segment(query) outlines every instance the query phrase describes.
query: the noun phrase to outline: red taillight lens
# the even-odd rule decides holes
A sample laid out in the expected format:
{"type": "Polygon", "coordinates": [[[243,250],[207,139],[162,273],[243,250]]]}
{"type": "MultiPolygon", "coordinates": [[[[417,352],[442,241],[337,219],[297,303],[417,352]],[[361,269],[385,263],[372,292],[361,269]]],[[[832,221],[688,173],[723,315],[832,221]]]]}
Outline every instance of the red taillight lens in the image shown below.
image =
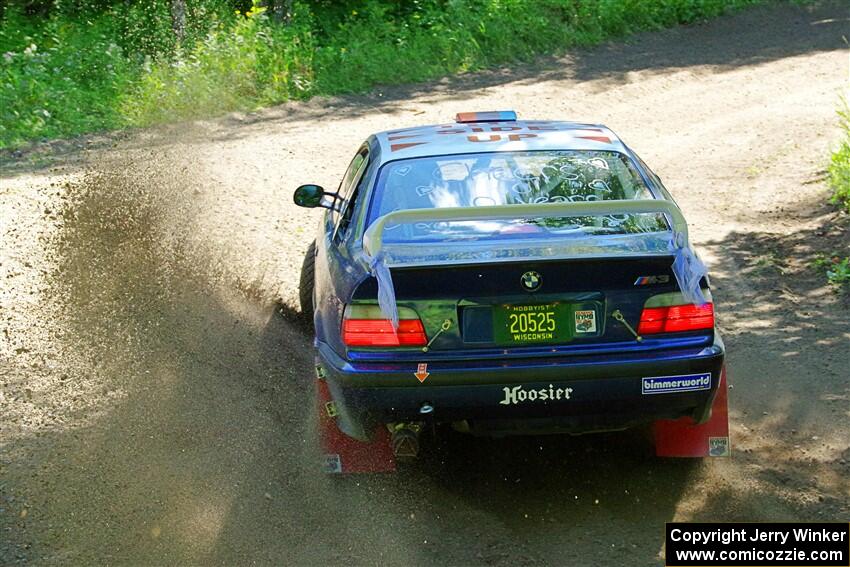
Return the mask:
{"type": "Polygon", "coordinates": [[[421,320],[400,320],[397,331],[393,329],[391,321],[382,319],[344,319],[343,324],[343,342],[348,346],[383,347],[406,346],[423,346],[427,344],[427,338],[421,320]]]}
{"type": "Polygon", "coordinates": [[[713,328],[714,324],[714,319],[713,304],[707,303],[701,306],[695,305],[689,305],[673,306],[669,307],[667,317],[664,328],[664,332],[678,332],[713,328]]]}
{"type": "Polygon", "coordinates": [[[714,328],[714,314],[712,302],[700,306],[691,304],[674,306],[645,308],[642,313],[638,328],[638,334],[644,335],[661,333],[690,331],[714,328]]]}
{"type": "Polygon", "coordinates": [[[665,321],[669,307],[658,307],[656,308],[644,308],[641,317],[638,328],[638,334],[643,335],[663,332],[665,321]]]}

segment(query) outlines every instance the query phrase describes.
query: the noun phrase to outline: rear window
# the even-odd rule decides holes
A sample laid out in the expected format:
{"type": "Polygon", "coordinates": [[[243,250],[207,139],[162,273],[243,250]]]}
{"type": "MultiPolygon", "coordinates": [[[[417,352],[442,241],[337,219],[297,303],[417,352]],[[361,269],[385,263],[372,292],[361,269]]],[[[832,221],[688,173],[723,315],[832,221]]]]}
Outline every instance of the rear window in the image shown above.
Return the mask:
{"type": "MultiPolygon", "coordinates": [[[[429,208],[494,206],[498,205],[645,199],[654,198],[628,158],[621,153],[608,151],[535,151],[531,152],[489,153],[426,157],[391,162],[383,166],[379,176],[368,216],[368,224],[388,213],[400,210],[429,208]]],[[[474,239],[495,238],[505,234],[536,236],[547,233],[563,234],[576,233],[622,234],[667,230],[666,222],[661,214],[626,214],[595,217],[544,218],[485,221],[418,222],[409,226],[386,225],[384,240],[474,239]]]]}

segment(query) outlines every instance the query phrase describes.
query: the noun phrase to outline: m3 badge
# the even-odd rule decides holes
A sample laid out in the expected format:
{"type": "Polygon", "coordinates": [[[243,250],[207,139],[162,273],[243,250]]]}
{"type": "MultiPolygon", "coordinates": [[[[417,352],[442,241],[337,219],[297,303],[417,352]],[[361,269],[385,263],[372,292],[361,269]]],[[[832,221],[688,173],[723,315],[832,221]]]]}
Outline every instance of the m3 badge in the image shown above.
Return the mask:
{"type": "Polygon", "coordinates": [[[665,284],[670,282],[670,275],[653,275],[651,276],[644,276],[638,277],[636,281],[634,282],[634,286],[641,286],[659,284],[665,284]]]}

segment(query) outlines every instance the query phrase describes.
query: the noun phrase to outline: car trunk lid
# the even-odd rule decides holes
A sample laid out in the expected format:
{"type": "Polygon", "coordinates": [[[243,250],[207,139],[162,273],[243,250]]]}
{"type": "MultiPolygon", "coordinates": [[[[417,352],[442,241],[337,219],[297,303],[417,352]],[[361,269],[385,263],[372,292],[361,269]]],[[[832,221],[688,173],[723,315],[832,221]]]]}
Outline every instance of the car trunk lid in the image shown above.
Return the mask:
{"type": "MultiPolygon", "coordinates": [[[[527,350],[531,347],[546,347],[551,351],[567,345],[598,345],[636,341],[636,332],[645,303],[651,296],[678,291],[678,286],[672,270],[673,256],[649,256],[645,257],[502,262],[444,267],[404,267],[391,269],[397,304],[414,310],[422,320],[428,339],[425,351],[434,353],[450,351],[458,354],[497,348],[503,352],[527,350]]],[[[367,278],[355,291],[352,302],[376,303],[377,285],[375,278],[367,278]]]]}

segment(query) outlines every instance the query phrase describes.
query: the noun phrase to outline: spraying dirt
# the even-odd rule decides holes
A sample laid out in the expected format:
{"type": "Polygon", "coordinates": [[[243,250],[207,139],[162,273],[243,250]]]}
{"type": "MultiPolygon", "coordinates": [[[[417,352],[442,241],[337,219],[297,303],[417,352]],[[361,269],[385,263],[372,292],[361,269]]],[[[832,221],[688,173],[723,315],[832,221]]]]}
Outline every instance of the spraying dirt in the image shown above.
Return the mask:
{"type": "Polygon", "coordinates": [[[841,520],[850,515],[850,302],[832,291],[812,262],[819,253],[848,253],[848,218],[828,205],[823,168],[837,135],[834,112],[847,79],[848,11],[841,1],[802,6],[774,3],[701,25],[644,35],[529,66],[374,92],[368,96],[318,100],[220,120],[49,145],[5,164],[0,178],[0,563],[254,564],[516,564],[539,563],[656,565],[662,562],[664,522],[683,520],[841,520]],[[650,444],[637,433],[493,440],[451,435],[431,443],[426,457],[395,475],[332,479],[320,475],[313,422],[311,336],[296,308],[298,273],[304,250],[314,234],[319,215],[291,205],[291,189],[307,181],[334,188],[357,145],[373,130],[447,121],[458,111],[515,108],[521,117],[602,122],[614,129],[660,174],[686,214],[693,237],[712,272],[720,323],[729,351],[734,458],[726,461],[656,460],[650,444]]]}

